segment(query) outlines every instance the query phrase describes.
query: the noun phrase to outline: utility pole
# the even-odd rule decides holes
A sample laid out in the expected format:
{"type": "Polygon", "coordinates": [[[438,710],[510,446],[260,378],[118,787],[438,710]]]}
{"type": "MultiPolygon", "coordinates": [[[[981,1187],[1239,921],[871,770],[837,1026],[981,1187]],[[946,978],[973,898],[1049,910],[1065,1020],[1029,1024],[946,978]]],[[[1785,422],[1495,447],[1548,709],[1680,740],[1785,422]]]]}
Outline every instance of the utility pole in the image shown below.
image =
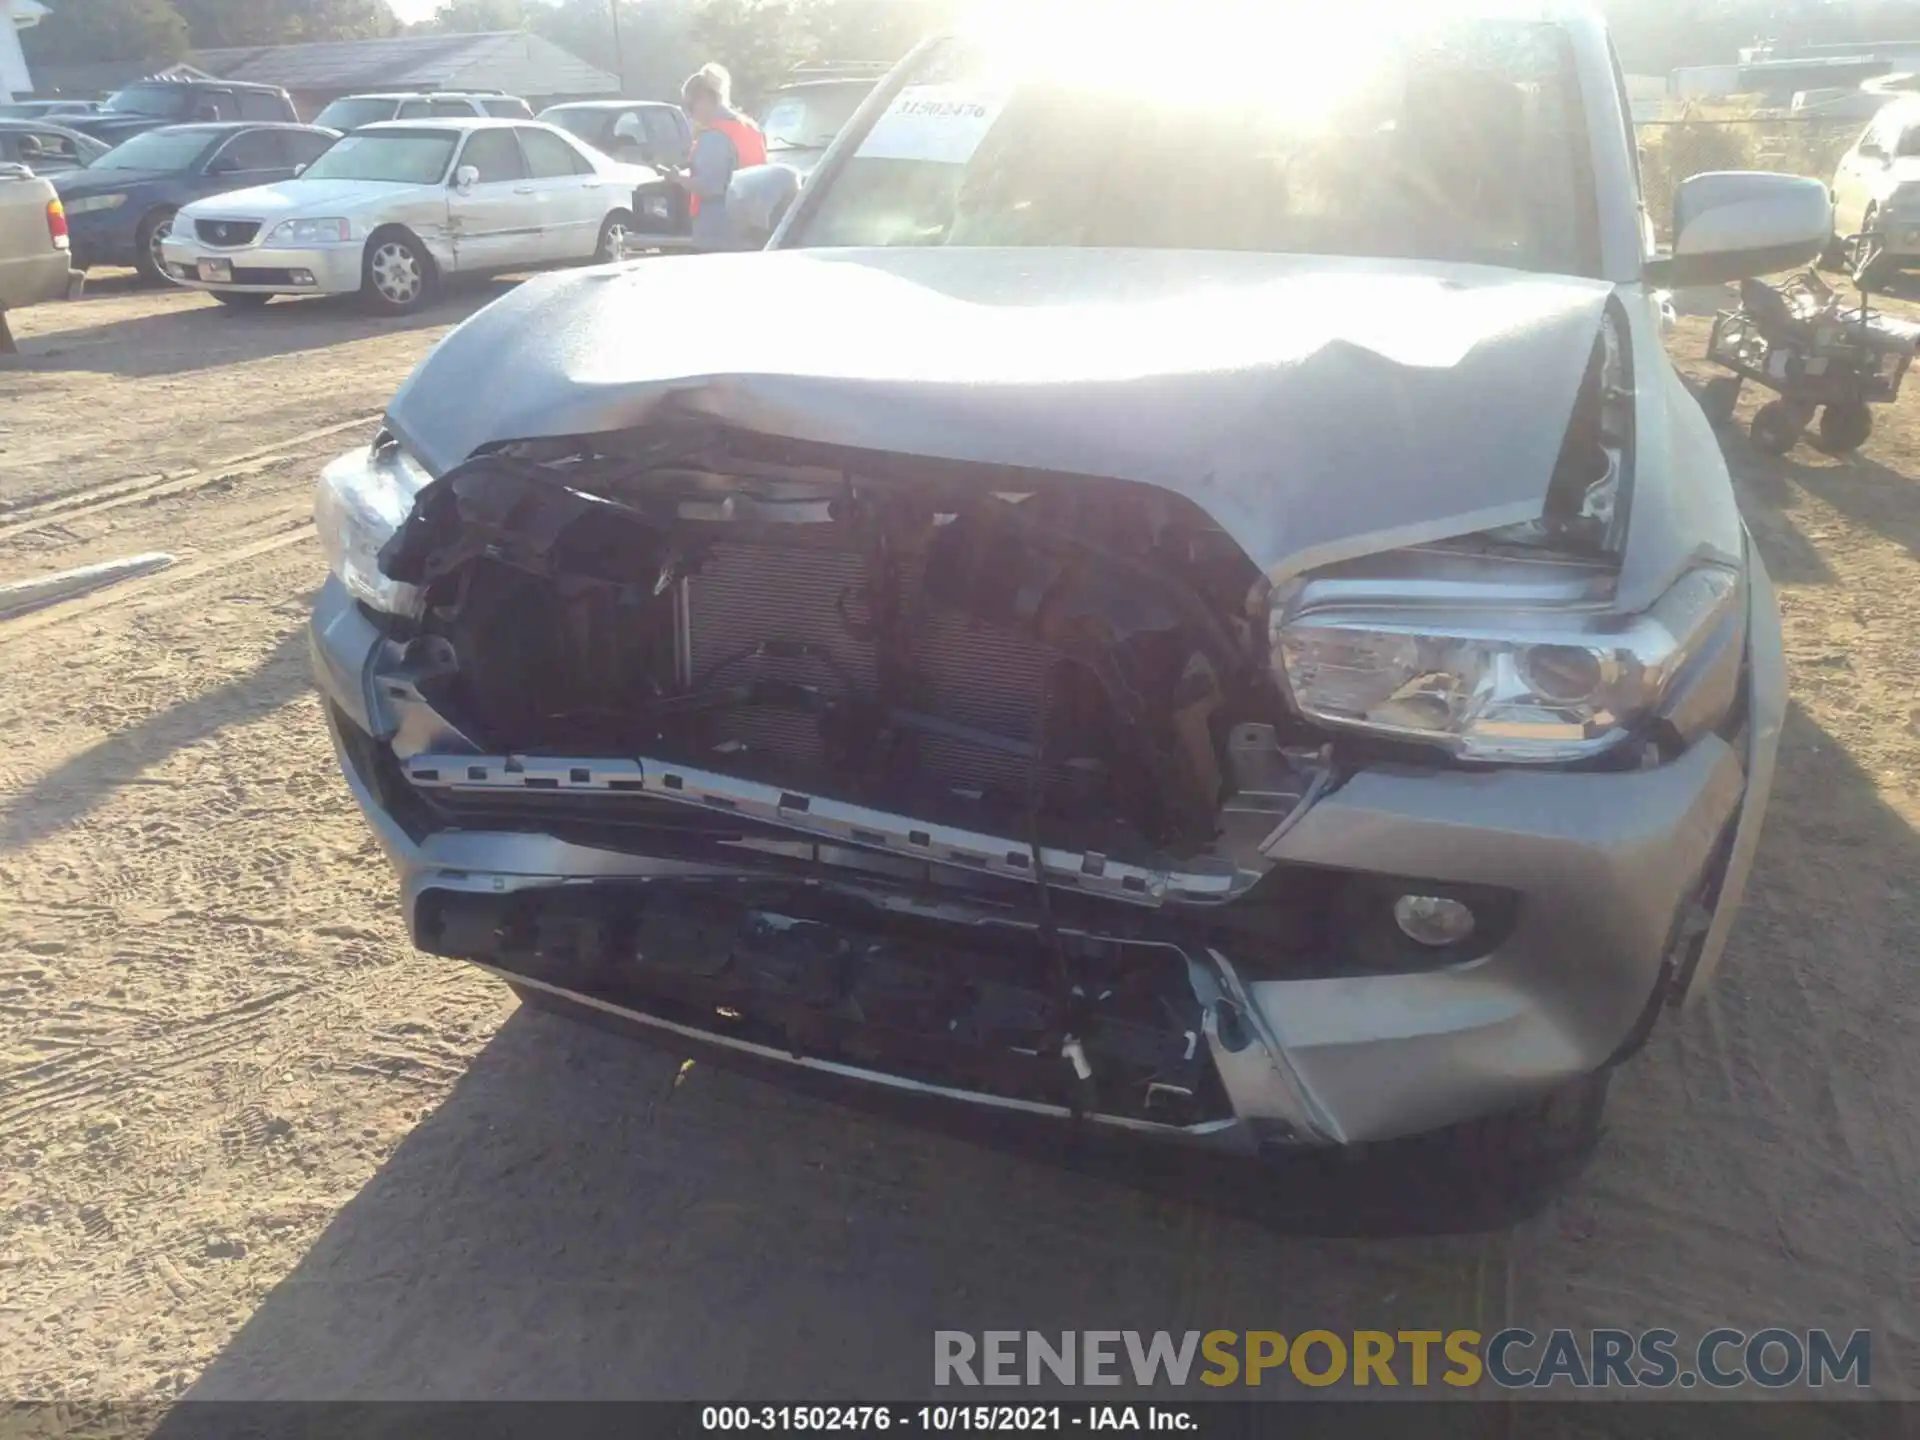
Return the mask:
{"type": "Polygon", "coordinates": [[[620,82],[620,93],[623,98],[626,93],[626,76],[621,31],[620,8],[621,0],[609,0],[610,12],[612,21],[614,56],[616,63],[616,72],[620,82]]]}

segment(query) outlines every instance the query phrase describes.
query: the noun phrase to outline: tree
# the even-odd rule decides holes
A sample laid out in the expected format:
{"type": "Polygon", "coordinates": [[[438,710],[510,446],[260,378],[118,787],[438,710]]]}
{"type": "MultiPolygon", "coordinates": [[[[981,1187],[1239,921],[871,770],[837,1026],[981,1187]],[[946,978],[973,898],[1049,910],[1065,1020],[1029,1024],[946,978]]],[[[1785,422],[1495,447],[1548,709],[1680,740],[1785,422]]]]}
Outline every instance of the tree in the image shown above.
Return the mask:
{"type": "Polygon", "coordinates": [[[959,0],[817,0],[811,7],[816,53],[821,59],[859,61],[897,61],[929,34],[951,27],[964,9],[959,0]]]}
{"type": "MultiPolygon", "coordinates": [[[[703,62],[718,61],[731,71],[742,103],[756,103],[792,65],[813,59],[894,61],[926,34],[947,24],[965,0],[620,0],[620,56],[624,64],[623,93],[638,98],[677,99],[680,82],[703,62]]],[[[616,52],[609,0],[445,0],[431,28],[494,29],[511,5],[527,28],[579,56],[611,70],[616,52]]]]}
{"type": "Polygon", "coordinates": [[[400,25],[386,0],[171,0],[188,22],[193,49],[306,43],[311,41],[371,38],[399,33],[400,25]]]}
{"type": "Polygon", "coordinates": [[[283,43],[387,37],[400,33],[402,27],[387,0],[290,0],[283,29],[283,43]]]}
{"type": "MultiPolygon", "coordinates": [[[[680,84],[706,57],[690,31],[698,0],[624,0],[620,7],[620,56],[624,66],[622,93],[633,98],[677,99],[680,84]]],[[[559,0],[559,4],[534,2],[526,8],[528,28],[566,49],[611,71],[614,67],[615,43],[608,0],[559,0]]]]}
{"type": "Polygon", "coordinates": [[[59,0],[39,24],[22,32],[22,42],[29,64],[58,65],[105,61],[148,60],[171,63],[182,58],[189,49],[188,23],[168,0],[59,0]]]}
{"type": "Polygon", "coordinates": [[[422,28],[435,31],[454,33],[474,33],[525,28],[528,20],[528,7],[524,0],[442,0],[431,19],[425,22],[422,28]]]}
{"type": "Polygon", "coordinates": [[[744,104],[752,105],[770,91],[787,70],[815,53],[817,7],[798,0],[705,0],[692,16],[691,34],[706,59],[721,62],[732,74],[735,96],[744,104]]]}
{"type": "Polygon", "coordinates": [[[727,65],[734,77],[736,93],[749,105],[763,98],[789,68],[804,61],[897,61],[925,36],[948,26],[964,9],[964,0],[699,0],[691,14],[691,32],[706,57],[727,65]]]}

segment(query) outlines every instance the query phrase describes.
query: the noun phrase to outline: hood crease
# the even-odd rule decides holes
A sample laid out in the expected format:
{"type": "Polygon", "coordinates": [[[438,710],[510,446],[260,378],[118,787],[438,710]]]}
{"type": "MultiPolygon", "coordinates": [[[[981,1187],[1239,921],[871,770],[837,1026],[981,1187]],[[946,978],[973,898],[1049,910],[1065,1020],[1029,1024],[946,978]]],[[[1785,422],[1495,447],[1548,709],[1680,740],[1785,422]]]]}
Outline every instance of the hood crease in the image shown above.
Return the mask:
{"type": "Polygon", "coordinates": [[[498,443],[635,430],[677,414],[766,436],[956,462],[1128,480],[1168,490],[1196,502],[1275,581],[1343,558],[1538,518],[1611,289],[1606,283],[1474,267],[1271,255],[1055,250],[902,249],[677,257],[540,277],[475,315],[447,336],[394,397],[388,423],[416,458],[436,476],[498,443]]]}

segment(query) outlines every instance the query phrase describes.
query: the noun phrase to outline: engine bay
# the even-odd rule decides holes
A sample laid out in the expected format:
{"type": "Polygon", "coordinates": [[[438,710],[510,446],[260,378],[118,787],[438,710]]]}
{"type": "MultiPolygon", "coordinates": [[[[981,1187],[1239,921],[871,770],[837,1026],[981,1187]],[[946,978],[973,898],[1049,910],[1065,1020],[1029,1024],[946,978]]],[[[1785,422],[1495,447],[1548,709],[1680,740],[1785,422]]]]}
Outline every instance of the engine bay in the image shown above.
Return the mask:
{"type": "Polygon", "coordinates": [[[1221,840],[1228,800],[1241,791],[1305,793],[1276,729],[1250,767],[1247,728],[1287,724],[1266,657],[1265,579],[1193,503],[1145,485],[835,451],[703,427],[680,433],[513,447],[474,459],[427,487],[380,559],[386,575],[421,589],[425,605],[412,641],[423,693],[485,752],[525,758],[645,756],[771,788],[776,796],[830,797],[943,826],[1139,861],[1201,857],[1221,840]]]}

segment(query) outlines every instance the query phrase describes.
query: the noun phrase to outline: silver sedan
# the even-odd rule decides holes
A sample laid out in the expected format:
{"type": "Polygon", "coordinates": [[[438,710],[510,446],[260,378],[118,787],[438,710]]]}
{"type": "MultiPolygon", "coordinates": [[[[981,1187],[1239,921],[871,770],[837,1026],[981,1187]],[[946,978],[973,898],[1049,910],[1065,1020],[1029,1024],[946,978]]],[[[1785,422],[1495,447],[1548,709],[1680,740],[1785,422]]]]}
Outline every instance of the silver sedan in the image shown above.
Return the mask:
{"type": "Polygon", "coordinates": [[[161,251],[168,278],[235,306],[262,305],[276,295],[359,294],[376,312],[403,313],[420,306],[447,276],[624,257],[635,187],[658,179],[654,170],[613,162],[552,125],[478,118],[376,124],[344,137],[295,179],[214,197],[183,209],[161,251]]]}

